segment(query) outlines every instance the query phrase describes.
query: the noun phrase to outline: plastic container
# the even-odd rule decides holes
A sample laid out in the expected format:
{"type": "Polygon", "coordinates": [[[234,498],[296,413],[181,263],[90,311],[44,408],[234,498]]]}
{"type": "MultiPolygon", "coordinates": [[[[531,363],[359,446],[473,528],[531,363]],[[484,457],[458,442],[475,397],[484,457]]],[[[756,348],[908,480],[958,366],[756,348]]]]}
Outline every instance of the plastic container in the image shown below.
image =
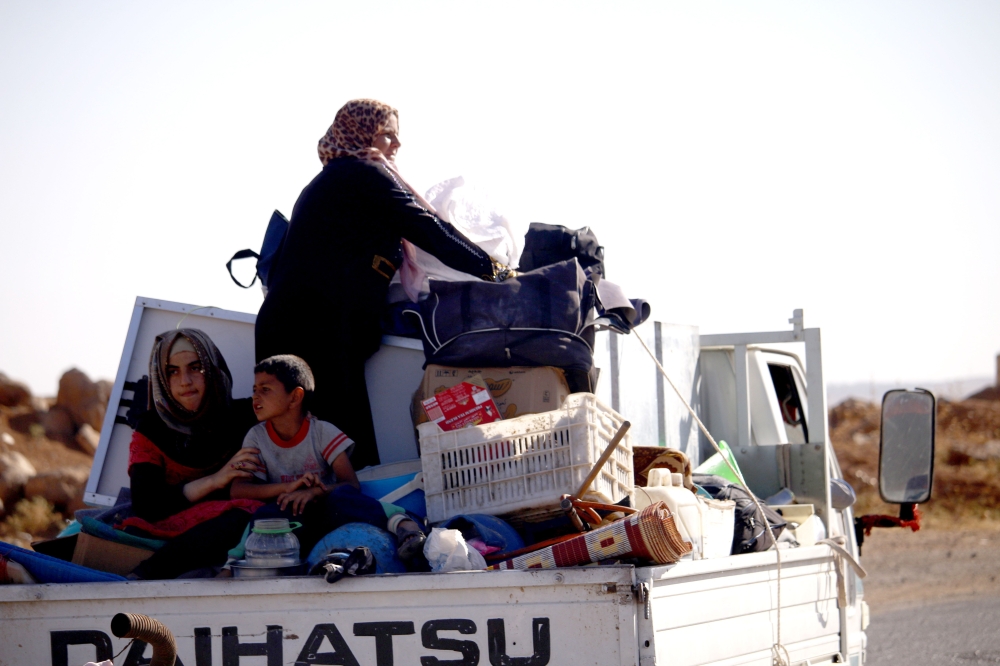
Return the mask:
{"type": "Polygon", "coordinates": [[[702,528],[701,506],[695,494],[683,487],[682,474],[672,474],[668,469],[651,469],[648,474],[648,482],[646,487],[635,488],[635,507],[640,510],[661,501],[667,504],[675,519],[675,523],[683,539],[692,545],[692,558],[700,559],[702,528]]]}
{"type": "MultiPolygon", "coordinates": [[[[380,499],[414,480],[422,471],[421,459],[414,459],[384,464],[363,469],[357,472],[362,494],[376,499],[380,499]]],[[[392,500],[391,503],[401,507],[421,517],[426,517],[426,507],[424,490],[420,488],[416,488],[400,498],[392,500]]]]}
{"type": "Polygon", "coordinates": [[[246,566],[251,567],[284,568],[300,565],[299,551],[300,545],[292,530],[300,527],[302,523],[289,523],[289,519],[281,518],[256,520],[245,545],[246,566]]]}
{"type": "Polygon", "coordinates": [[[272,567],[266,566],[255,566],[248,564],[246,560],[237,560],[229,564],[230,568],[235,578],[265,578],[295,576],[304,574],[303,567],[299,564],[291,566],[272,567]]]}
{"type": "Polygon", "coordinates": [[[776,505],[771,507],[784,517],[789,523],[788,529],[800,546],[811,546],[826,536],[825,528],[819,518],[815,513],[813,504],[799,504],[797,505],[776,505]]]}
{"type": "Polygon", "coordinates": [[[637,487],[635,492],[636,506],[640,510],[656,502],[665,502],[675,517],[675,523],[683,539],[692,545],[691,559],[708,559],[728,556],[731,552],[735,523],[735,501],[707,499],[698,496],[683,486],[683,475],[663,469],[652,469],[648,475],[648,486],[637,487]]]}
{"type": "Polygon", "coordinates": [[[706,559],[711,559],[731,556],[735,526],[735,502],[731,500],[725,500],[707,499],[700,497],[698,499],[703,508],[702,515],[702,539],[701,558],[706,559]]]}
{"type": "MultiPolygon", "coordinates": [[[[558,507],[561,494],[575,494],[625,419],[600,402],[592,393],[570,394],[560,409],[443,433],[434,422],[418,425],[428,520],[438,522],[458,514],[479,513],[498,515],[547,507],[558,507]]],[[[584,495],[588,499],[613,503],[633,494],[632,445],[631,435],[627,433],[584,495]]]]}
{"type": "MultiPolygon", "coordinates": [[[[723,458],[719,453],[715,453],[695,469],[693,473],[700,474],[707,474],[719,476],[733,483],[743,485],[742,479],[735,477],[723,458]]],[[[737,472],[739,476],[743,476],[731,449],[725,441],[720,440],[718,443],[721,450],[737,472]]]]}

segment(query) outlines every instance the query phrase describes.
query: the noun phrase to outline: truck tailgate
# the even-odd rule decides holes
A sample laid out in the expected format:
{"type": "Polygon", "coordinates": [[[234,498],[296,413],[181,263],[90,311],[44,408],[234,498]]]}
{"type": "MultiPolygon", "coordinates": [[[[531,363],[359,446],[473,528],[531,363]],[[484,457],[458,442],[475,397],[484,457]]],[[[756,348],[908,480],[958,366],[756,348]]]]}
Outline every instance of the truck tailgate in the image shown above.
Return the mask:
{"type": "MultiPolygon", "coordinates": [[[[634,568],[625,566],[553,570],[392,575],[345,579],[331,586],[320,578],[183,580],[0,587],[0,666],[25,665],[79,666],[91,660],[108,658],[127,644],[110,633],[110,620],[118,612],[144,613],[165,623],[178,639],[178,665],[207,666],[338,664],[350,665],[503,664],[511,666],[574,665],[633,665],[637,664],[636,607],[632,595],[634,568]]],[[[115,660],[116,665],[148,663],[149,648],[140,660],[139,645],[115,660]]]]}
{"type": "MultiPolygon", "coordinates": [[[[772,551],[709,560],[687,561],[670,566],[637,569],[638,584],[648,586],[649,613],[640,605],[638,620],[641,664],[709,664],[732,666],[739,664],[771,665],[771,646],[777,639],[777,592],[776,553],[772,551]]],[[[781,582],[782,630],[781,641],[790,654],[792,663],[825,663],[839,651],[840,614],[838,609],[836,564],[829,548],[823,545],[782,551],[781,582]]]]}

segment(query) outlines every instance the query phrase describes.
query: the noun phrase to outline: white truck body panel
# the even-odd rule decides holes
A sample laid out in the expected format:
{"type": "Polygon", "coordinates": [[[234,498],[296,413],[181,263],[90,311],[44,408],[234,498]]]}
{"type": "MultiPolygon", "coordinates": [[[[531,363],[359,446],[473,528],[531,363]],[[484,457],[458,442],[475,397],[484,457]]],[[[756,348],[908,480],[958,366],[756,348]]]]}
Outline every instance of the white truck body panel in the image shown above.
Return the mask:
{"type": "MultiPolygon", "coordinates": [[[[712,664],[718,666],[741,664],[771,665],[772,661],[771,647],[777,639],[777,558],[773,551],[712,560],[684,562],[674,566],[637,569],[639,584],[646,583],[650,589],[649,621],[644,621],[645,610],[640,608],[639,633],[641,664],[712,664]],[[654,656],[645,654],[651,649],[655,651],[654,656]]],[[[789,651],[793,664],[809,660],[816,665],[840,652],[836,567],[827,546],[815,546],[782,551],[781,592],[781,642],[789,651]]]]}
{"type": "MultiPolygon", "coordinates": [[[[559,570],[390,575],[345,579],[331,586],[321,578],[148,581],[0,587],[0,666],[80,666],[85,662],[109,656],[94,644],[104,642],[117,654],[128,641],[112,638],[109,629],[111,617],[123,611],[147,614],[167,624],[177,639],[180,660],[185,666],[319,664],[419,666],[422,656],[435,657],[446,663],[500,663],[500,651],[512,659],[510,665],[631,666],[637,663],[632,567],[596,567],[559,570]],[[467,620],[469,633],[440,629],[440,638],[473,642],[478,660],[454,651],[429,649],[428,631],[448,620],[467,620]],[[377,638],[365,634],[363,623],[389,623],[396,635],[391,638],[391,649],[376,648],[377,638]],[[502,627],[503,647],[496,640],[502,627]],[[344,643],[335,647],[337,634],[344,643]]],[[[139,663],[127,653],[114,662],[119,665],[139,663]]]]}
{"type": "Polygon", "coordinates": [[[698,427],[686,409],[660,374],[636,338],[640,336],[657,357],[687,401],[700,411],[698,390],[699,378],[699,332],[697,327],[649,321],[626,337],[605,331],[597,333],[594,352],[595,364],[601,371],[596,393],[600,400],[628,418],[633,425],[630,431],[635,444],[650,446],[663,446],[680,450],[689,456],[696,467],[700,461],[699,436],[698,427]]]}

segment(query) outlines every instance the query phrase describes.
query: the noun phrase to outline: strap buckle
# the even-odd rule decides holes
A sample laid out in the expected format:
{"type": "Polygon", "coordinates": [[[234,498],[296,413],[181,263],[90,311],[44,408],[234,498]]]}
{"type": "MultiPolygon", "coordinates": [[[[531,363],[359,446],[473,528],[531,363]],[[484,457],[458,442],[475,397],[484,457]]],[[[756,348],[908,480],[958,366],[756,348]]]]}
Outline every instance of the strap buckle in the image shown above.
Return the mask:
{"type": "Polygon", "coordinates": [[[392,275],[388,274],[380,268],[383,263],[389,266],[394,274],[397,269],[395,265],[387,259],[381,256],[376,254],[373,259],[372,268],[381,275],[390,280],[392,279],[392,275]]]}

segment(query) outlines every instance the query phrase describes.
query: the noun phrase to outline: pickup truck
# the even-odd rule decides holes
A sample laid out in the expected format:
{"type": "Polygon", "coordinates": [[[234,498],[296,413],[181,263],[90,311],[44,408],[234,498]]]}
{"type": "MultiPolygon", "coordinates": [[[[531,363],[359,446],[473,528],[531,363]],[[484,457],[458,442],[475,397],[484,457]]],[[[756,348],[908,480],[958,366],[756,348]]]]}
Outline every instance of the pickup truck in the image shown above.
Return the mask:
{"type": "MultiPolygon", "coordinates": [[[[810,545],[660,566],[596,566],[541,570],[403,574],[345,578],[331,586],[321,577],[185,580],[0,586],[0,666],[28,665],[76,666],[113,657],[128,645],[108,631],[112,617],[119,612],[142,613],[165,623],[177,638],[178,666],[374,665],[610,666],[864,663],[868,617],[861,580],[847,561],[859,557],[851,508],[833,508],[830,483],[841,476],[829,439],[819,328],[805,328],[798,309],[791,330],[700,336],[696,327],[650,322],[627,335],[598,333],[594,358],[601,370],[597,396],[633,422],[633,442],[681,449],[696,463],[713,452],[678,395],[692,405],[714,437],[728,441],[750,488],[761,498],[787,487],[820,518],[822,533],[810,545]],[[649,356],[654,354],[677,390],[676,394],[649,356]],[[638,344],[642,335],[651,355],[638,344]]],[[[131,392],[145,371],[153,335],[179,325],[204,329],[220,347],[234,373],[234,396],[248,396],[252,382],[254,316],[138,297],[116,381],[108,414],[86,493],[90,505],[111,505],[127,478],[125,469],[130,431],[125,415],[131,392]]],[[[420,341],[387,337],[367,369],[381,457],[384,464],[418,457],[408,406],[423,371],[420,341]]],[[[909,429],[903,438],[913,455],[892,454],[908,476],[903,496],[891,467],[882,466],[883,498],[901,503],[927,500],[931,469],[913,471],[911,459],[932,460],[933,434],[909,429]]],[[[114,661],[129,666],[149,663],[150,647],[138,640],[114,661]]]]}

